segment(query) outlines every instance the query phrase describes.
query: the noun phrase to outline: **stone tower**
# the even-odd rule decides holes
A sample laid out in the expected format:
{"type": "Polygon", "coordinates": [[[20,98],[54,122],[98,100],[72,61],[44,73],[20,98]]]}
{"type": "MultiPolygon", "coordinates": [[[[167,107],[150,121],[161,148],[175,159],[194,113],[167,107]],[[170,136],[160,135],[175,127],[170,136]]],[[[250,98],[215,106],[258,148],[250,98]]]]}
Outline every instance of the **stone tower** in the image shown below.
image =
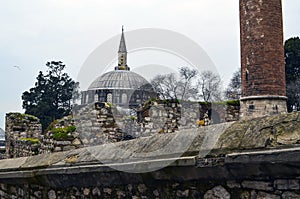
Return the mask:
{"type": "Polygon", "coordinates": [[[242,87],[241,110],[241,118],[244,119],[286,112],[286,98],[285,71],[284,56],[283,35],[282,12],[282,7],[281,0],[240,0],[240,21],[241,57],[241,69],[242,87]]]}

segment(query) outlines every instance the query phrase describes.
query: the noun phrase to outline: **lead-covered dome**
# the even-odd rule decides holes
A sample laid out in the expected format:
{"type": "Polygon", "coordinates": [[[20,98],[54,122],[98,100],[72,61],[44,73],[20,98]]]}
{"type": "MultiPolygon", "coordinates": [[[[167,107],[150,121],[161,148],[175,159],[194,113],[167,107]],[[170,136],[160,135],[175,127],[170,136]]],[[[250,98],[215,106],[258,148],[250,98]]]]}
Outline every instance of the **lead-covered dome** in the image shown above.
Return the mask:
{"type": "Polygon", "coordinates": [[[114,71],[108,72],[100,76],[94,80],[88,88],[88,90],[82,92],[81,105],[85,104],[97,102],[108,102],[119,106],[132,107],[137,107],[147,100],[151,98],[156,98],[157,95],[150,83],[144,78],[140,75],[136,73],[131,71],[127,64],[127,52],[125,42],[124,34],[122,27],[122,32],[120,44],[118,54],[118,65],[116,66],[114,71]]]}
{"type": "Polygon", "coordinates": [[[134,72],[125,70],[116,70],[114,71],[108,72],[100,76],[93,82],[91,84],[88,89],[89,90],[93,90],[114,89],[125,89],[132,90],[139,89],[144,86],[149,85],[149,82],[144,78],[140,75],[134,72]]]}

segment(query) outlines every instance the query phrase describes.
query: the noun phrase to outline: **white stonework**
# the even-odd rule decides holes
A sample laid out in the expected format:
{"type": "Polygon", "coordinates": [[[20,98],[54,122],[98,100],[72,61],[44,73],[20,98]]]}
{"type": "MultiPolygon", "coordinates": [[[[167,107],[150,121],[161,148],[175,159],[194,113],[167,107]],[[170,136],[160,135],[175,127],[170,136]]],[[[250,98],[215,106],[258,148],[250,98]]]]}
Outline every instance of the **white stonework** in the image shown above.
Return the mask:
{"type": "Polygon", "coordinates": [[[260,117],[286,113],[287,111],[286,97],[282,96],[252,96],[250,97],[245,97],[241,99],[241,101],[240,118],[243,120],[260,117]]]}

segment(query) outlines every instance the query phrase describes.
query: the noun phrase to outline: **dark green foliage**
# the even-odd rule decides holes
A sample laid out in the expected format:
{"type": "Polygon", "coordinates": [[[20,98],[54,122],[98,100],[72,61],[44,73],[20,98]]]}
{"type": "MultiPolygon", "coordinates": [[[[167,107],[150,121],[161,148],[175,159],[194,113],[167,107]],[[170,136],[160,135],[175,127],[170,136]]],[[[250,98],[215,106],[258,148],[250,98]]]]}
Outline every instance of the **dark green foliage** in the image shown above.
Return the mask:
{"type": "Polygon", "coordinates": [[[77,90],[78,86],[78,83],[71,79],[68,74],[64,72],[65,66],[61,61],[53,61],[45,63],[48,68],[47,75],[40,71],[36,81],[35,86],[28,91],[25,91],[22,95],[23,105],[21,106],[25,109],[25,113],[33,115],[39,118],[41,122],[44,131],[51,122],[64,116],[69,115],[72,107],[72,100],[74,96],[78,94],[77,90]]]}
{"type": "Polygon", "coordinates": [[[286,79],[287,83],[293,82],[294,81],[300,77],[300,41],[299,37],[294,37],[296,38],[291,38],[286,41],[285,44],[284,48],[285,54],[286,74],[286,79]]]}
{"type": "Polygon", "coordinates": [[[300,41],[299,37],[294,37],[296,38],[291,38],[286,41],[284,47],[285,55],[286,73],[287,95],[288,99],[287,103],[288,109],[289,112],[295,110],[300,111],[300,85],[299,87],[300,81],[300,41]]]}

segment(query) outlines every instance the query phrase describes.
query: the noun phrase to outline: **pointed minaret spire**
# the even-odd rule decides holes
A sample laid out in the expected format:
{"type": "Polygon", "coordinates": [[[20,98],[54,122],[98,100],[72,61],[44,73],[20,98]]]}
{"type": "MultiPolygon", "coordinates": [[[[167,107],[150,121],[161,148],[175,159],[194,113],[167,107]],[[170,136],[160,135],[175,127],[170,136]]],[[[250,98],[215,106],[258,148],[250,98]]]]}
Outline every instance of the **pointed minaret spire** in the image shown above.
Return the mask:
{"type": "Polygon", "coordinates": [[[126,47],[124,33],[124,29],[122,25],[122,31],[120,43],[118,53],[118,66],[114,68],[116,69],[114,70],[130,70],[130,69],[127,65],[127,51],[126,47]]]}
{"type": "Polygon", "coordinates": [[[124,52],[122,53],[127,53],[127,51],[125,42],[124,33],[124,29],[122,25],[122,31],[120,43],[119,48],[119,52],[118,50],[119,53],[124,52]]]}

